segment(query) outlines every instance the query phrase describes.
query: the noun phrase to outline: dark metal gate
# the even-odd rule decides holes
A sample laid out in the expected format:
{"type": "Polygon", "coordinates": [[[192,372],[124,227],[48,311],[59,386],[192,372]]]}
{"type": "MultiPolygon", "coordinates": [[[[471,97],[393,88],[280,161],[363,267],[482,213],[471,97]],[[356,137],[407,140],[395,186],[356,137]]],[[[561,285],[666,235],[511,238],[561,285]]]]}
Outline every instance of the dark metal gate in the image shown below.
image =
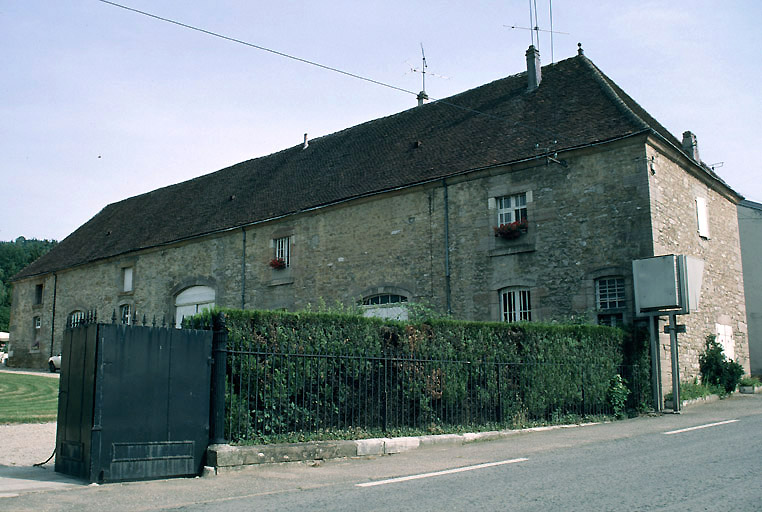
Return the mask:
{"type": "Polygon", "coordinates": [[[64,337],[59,398],[55,470],[94,482],[110,482],[196,475],[201,472],[209,437],[212,331],[179,330],[171,328],[109,324],[90,324],[67,329],[64,337]]]}

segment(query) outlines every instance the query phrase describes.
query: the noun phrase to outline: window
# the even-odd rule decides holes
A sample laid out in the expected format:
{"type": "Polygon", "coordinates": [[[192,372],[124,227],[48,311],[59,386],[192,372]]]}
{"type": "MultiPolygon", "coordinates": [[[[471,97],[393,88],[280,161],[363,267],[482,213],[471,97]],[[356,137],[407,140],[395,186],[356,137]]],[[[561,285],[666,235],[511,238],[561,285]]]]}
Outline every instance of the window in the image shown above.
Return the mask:
{"type": "Polygon", "coordinates": [[[286,236],[288,237],[283,237],[273,240],[274,250],[274,259],[282,259],[285,264],[285,267],[290,267],[290,236],[286,236]]]}
{"type": "Polygon", "coordinates": [[[508,322],[531,321],[531,298],[529,289],[512,289],[508,290],[503,290],[499,292],[500,306],[500,317],[502,321],[508,322]]]}
{"type": "Polygon", "coordinates": [[[401,295],[393,294],[378,294],[363,299],[363,305],[375,305],[390,304],[404,302],[408,301],[407,297],[401,295]]]}
{"type": "Polygon", "coordinates": [[[527,220],[527,193],[500,197],[496,199],[496,203],[498,214],[498,225],[507,224],[518,221],[527,220]]]}
{"type": "Polygon", "coordinates": [[[735,342],[733,338],[733,331],[731,326],[717,323],[715,324],[716,342],[722,346],[723,352],[727,359],[735,360],[735,342]]]}
{"type": "Polygon", "coordinates": [[[131,324],[131,308],[130,304],[125,304],[120,306],[120,320],[122,324],[129,325],[131,324]]]}
{"type": "Polygon", "coordinates": [[[175,302],[175,326],[180,329],[183,318],[193,316],[204,310],[213,308],[215,305],[215,290],[208,286],[191,286],[193,287],[187,288],[177,295],[175,302]]]}
{"type": "Polygon", "coordinates": [[[703,238],[709,238],[710,234],[709,231],[709,227],[707,207],[707,203],[705,198],[700,197],[696,197],[697,220],[698,226],[698,231],[699,235],[703,238]]]}
{"type": "Polygon", "coordinates": [[[35,287],[35,299],[34,304],[37,305],[41,305],[43,302],[43,284],[37,284],[35,287]]]}
{"type": "Polygon", "coordinates": [[[122,292],[133,292],[133,267],[126,267],[122,269],[122,292]]]}
{"type": "Polygon", "coordinates": [[[363,316],[396,320],[407,320],[410,316],[407,308],[408,296],[391,293],[379,293],[364,298],[362,302],[363,316]]]}
{"type": "Polygon", "coordinates": [[[39,351],[40,347],[41,331],[41,317],[36,315],[33,319],[34,336],[33,337],[34,341],[32,347],[31,346],[32,351],[39,351]]]}
{"type": "Polygon", "coordinates": [[[597,309],[601,312],[598,316],[598,324],[614,327],[621,327],[624,323],[624,311],[620,311],[626,307],[625,288],[624,279],[620,277],[604,277],[596,280],[596,301],[597,309]]]}
{"type": "Polygon", "coordinates": [[[596,294],[598,309],[603,310],[622,308],[625,307],[625,294],[624,279],[617,277],[600,278],[596,282],[596,294]]]}
{"type": "Polygon", "coordinates": [[[78,325],[84,322],[85,318],[85,312],[78,310],[76,310],[69,314],[68,321],[68,325],[73,327],[78,325]]]}

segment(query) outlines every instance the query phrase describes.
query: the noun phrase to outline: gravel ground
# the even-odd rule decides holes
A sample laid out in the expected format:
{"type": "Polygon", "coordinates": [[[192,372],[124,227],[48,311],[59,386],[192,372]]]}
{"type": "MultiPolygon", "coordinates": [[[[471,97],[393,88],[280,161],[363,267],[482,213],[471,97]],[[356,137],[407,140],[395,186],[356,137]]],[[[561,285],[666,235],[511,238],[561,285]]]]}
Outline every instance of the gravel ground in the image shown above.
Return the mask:
{"type": "MultiPolygon", "coordinates": [[[[49,457],[55,448],[56,428],[56,422],[37,424],[8,424],[0,425],[0,465],[7,466],[26,467],[43,462],[49,457]]],[[[53,459],[47,465],[53,465],[53,459]]]]}

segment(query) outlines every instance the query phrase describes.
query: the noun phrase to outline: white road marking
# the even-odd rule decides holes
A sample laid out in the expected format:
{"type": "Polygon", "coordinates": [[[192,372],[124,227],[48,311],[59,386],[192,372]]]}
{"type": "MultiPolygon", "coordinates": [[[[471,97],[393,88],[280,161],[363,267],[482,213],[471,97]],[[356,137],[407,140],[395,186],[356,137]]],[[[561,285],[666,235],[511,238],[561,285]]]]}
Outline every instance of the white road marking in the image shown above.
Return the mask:
{"type": "Polygon", "coordinates": [[[677,430],[666,432],[663,433],[666,435],[668,435],[680,433],[706,428],[727,424],[736,422],[740,421],[737,419],[729,420],[708,424],[677,430]]]}
{"type": "Polygon", "coordinates": [[[527,461],[527,458],[518,458],[509,460],[487,463],[441,471],[420,474],[377,481],[355,484],[359,487],[369,487],[426,478],[469,471],[479,469],[527,461]]]}

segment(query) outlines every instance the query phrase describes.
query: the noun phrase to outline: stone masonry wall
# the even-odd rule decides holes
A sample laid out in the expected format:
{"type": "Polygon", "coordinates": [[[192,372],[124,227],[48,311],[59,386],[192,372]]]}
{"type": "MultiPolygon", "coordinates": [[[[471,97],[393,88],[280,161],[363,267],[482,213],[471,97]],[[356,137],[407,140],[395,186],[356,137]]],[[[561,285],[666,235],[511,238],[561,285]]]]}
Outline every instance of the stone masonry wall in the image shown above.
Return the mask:
{"type": "MultiPolygon", "coordinates": [[[[701,258],[705,263],[704,274],[698,311],[678,318],[679,323],[686,324],[687,333],[678,335],[678,349],[681,381],[689,380],[699,374],[698,357],[704,349],[706,335],[717,334],[716,324],[731,326],[734,343],[735,358],[748,372],[749,366],[746,318],[741,257],[736,205],[705,182],[683,170],[690,165],[685,158],[674,151],[666,151],[653,142],[647,146],[648,157],[655,157],[654,174],[650,176],[651,208],[653,223],[654,255],[683,254],[701,258]],[[706,199],[709,224],[709,237],[701,237],[698,232],[696,197],[706,199]]],[[[669,336],[660,333],[663,385],[665,392],[671,389],[671,374],[669,344],[669,336]]]]}

